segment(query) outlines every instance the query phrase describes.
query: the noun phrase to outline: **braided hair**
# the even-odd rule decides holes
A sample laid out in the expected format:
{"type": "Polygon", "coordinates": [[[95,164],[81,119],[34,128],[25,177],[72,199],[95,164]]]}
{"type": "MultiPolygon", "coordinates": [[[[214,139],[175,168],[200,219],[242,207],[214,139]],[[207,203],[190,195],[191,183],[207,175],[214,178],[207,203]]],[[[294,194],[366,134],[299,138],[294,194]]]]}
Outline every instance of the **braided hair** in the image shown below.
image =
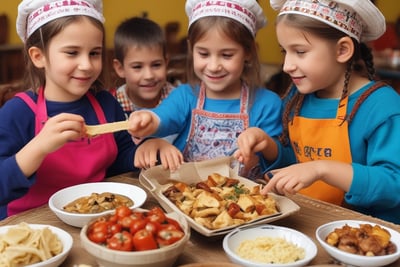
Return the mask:
{"type": "MultiPolygon", "coordinates": [[[[354,53],[352,57],[348,62],[341,97],[343,99],[349,95],[348,88],[350,78],[353,72],[357,72],[371,80],[375,79],[375,71],[372,54],[370,48],[364,43],[360,43],[352,37],[354,48],[354,53]]],[[[277,23],[282,22],[292,27],[296,27],[328,40],[336,41],[348,35],[324,23],[306,16],[294,14],[285,14],[279,16],[277,19],[277,23]]],[[[294,116],[298,116],[303,103],[305,95],[297,91],[293,92],[291,84],[281,98],[286,99],[286,103],[282,118],[283,126],[283,130],[282,134],[279,138],[282,144],[287,145],[289,142],[289,133],[288,131],[289,123],[292,123],[294,116]]],[[[362,101],[355,106],[351,114],[347,117],[342,120],[344,121],[349,121],[353,118],[355,113],[362,102],[374,90],[367,90],[365,96],[363,95],[362,101]]]]}

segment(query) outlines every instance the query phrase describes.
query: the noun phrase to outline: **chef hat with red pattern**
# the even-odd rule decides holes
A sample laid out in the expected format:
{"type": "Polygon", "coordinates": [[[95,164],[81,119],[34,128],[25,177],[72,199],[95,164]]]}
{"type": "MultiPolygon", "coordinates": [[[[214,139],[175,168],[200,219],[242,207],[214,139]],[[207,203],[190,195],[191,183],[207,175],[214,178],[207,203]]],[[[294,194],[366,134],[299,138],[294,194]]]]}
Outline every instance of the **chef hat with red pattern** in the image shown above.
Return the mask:
{"type": "Polygon", "coordinates": [[[200,18],[211,16],[221,16],[233,19],[241,23],[255,36],[257,31],[266,25],[267,20],[262,9],[256,0],[222,0],[218,1],[206,0],[186,0],[185,10],[189,20],[189,26],[200,18]]]}
{"type": "Polygon", "coordinates": [[[345,33],[359,41],[365,42],[377,39],[386,31],[386,24],[384,16],[374,4],[369,0],[292,0],[270,0],[271,7],[276,10],[279,10],[279,15],[291,13],[294,14],[298,14],[314,18],[323,22],[345,33]]]}
{"type": "Polygon", "coordinates": [[[82,15],[90,16],[104,23],[102,0],[23,0],[18,7],[18,14],[16,24],[17,33],[23,42],[39,28],[45,24],[55,19],[67,16],[82,15]]]}

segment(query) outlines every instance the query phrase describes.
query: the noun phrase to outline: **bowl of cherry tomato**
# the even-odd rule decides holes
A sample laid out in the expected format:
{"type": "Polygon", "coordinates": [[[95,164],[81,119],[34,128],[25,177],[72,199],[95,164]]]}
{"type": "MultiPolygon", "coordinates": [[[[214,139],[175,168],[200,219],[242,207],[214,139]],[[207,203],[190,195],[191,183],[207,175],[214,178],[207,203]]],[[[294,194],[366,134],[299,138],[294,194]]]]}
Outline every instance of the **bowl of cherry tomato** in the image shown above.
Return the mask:
{"type": "Polygon", "coordinates": [[[132,210],[125,206],[117,207],[114,213],[102,216],[90,222],[82,228],[80,233],[81,243],[84,249],[95,258],[97,262],[100,266],[114,267],[134,267],[138,266],[145,267],[154,267],[159,266],[168,267],[172,266],[184,249],[185,245],[188,241],[190,236],[190,228],[182,215],[174,212],[170,213],[165,213],[160,207],[154,207],[148,210],[138,208],[132,210]]]}

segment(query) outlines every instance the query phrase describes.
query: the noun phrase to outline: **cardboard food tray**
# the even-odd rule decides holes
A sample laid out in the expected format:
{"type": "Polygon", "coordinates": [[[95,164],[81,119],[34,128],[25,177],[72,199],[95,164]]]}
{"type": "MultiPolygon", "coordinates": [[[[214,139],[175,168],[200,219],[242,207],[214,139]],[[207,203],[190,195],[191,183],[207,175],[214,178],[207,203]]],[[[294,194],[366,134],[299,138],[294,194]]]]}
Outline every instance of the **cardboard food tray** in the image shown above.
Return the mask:
{"type": "MultiPolygon", "coordinates": [[[[177,206],[166,197],[163,193],[168,187],[172,185],[174,181],[181,181],[188,184],[195,183],[206,180],[208,176],[213,173],[218,173],[229,177],[236,178],[247,187],[251,187],[258,184],[250,180],[237,175],[237,170],[233,165],[232,157],[224,157],[216,159],[183,164],[177,172],[171,173],[160,166],[153,167],[142,171],[139,176],[139,181],[158,201],[163,208],[168,212],[174,211],[184,216],[192,228],[204,236],[213,236],[224,235],[240,225],[235,225],[214,230],[209,229],[200,224],[180,210],[177,206]]],[[[272,194],[277,202],[280,213],[262,216],[256,219],[247,222],[241,225],[253,225],[275,221],[288,216],[299,211],[300,207],[290,199],[286,197],[272,194]]]]}

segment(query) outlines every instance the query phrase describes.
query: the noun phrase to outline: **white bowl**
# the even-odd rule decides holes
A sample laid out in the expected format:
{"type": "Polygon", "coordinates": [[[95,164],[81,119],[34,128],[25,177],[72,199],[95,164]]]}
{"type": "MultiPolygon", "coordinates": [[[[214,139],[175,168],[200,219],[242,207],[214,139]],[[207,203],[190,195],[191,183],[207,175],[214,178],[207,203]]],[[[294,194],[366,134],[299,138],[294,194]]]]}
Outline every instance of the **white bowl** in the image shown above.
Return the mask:
{"type": "Polygon", "coordinates": [[[321,245],[327,252],[330,255],[337,260],[343,263],[356,266],[370,267],[377,266],[382,266],[387,265],[395,261],[400,258],[400,233],[388,227],[371,222],[366,221],[352,220],[339,220],[341,221],[336,221],[325,224],[317,228],[316,233],[316,237],[318,241],[321,245]],[[391,235],[391,241],[395,244],[397,248],[395,253],[393,254],[382,256],[366,256],[358,255],[346,252],[328,244],[325,240],[326,236],[337,228],[341,228],[346,224],[352,227],[360,227],[360,224],[365,224],[378,225],[383,228],[387,230],[391,235]]]}
{"type": "Polygon", "coordinates": [[[302,233],[292,229],[284,227],[269,225],[261,225],[263,226],[251,227],[246,227],[238,228],[225,236],[223,240],[223,249],[232,262],[248,267],[298,267],[307,265],[317,254],[317,248],[314,242],[308,237],[302,233]],[[236,252],[242,242],[246,240],[254,240],[259,237],[283,238],[287,241],[305,249],[305,258],[292,263],[282,264],[274,263],[276,264],[261,263],[242,258],[236,252]]]}
{"type": "Polygon", "coordinates": [[[56,215],[60,219],[64,222],[72,226],[78,227],[82,227],[90,221],[100,216],[113,212],[115,210],[108,210],[100,213],[86,214],[73,213],[64,211],[63,207],[78,198],[88,196],[92,193],[99,193],[108,192],[123,195],[130,198],[135,203],[130,207],[131,209],[140,207],[145,202],[147,195],[145,191],[140,187],[128,184],[115,182],[98,182],[94,183],[86,183],[73,186],[62,189],[52,195],[48,202],[49,207],[56,215]]]}
{"type": "Polygon", "coordinates": [[[89,240],[87,236],[87,231],[88,225],[86,225],[81,229],[80,236],[82,247],[90,254],[95,257],[98,264],[102,267],[168,267],[172,266],[184,249],[190,237],[190,229],[184,217],[174,212],[165,214],[169,217],[177,220],[184,231],[185,235],[184,237],[175,243],[158,249],[142,251],[136,251],[128,252],[109,249],[104,246],[95,243],[89,240]]]}
{"type": "MultiPolygon", "coordinates": [[[[48,227],[52,232],[58,236],[63,245],[63,249],[61,253],[45,261],[44,261],[30,265],[28,266],[31,267],[58,267],[65,260],[69,253],[72,248],[73,243],[73,239],[71,235],[63,230],[59,228],[50,225],[36,224],[27,224],[33,229],[42,229],[46,227],[48,227]]],[[[6,225],[8,226],[4,226],[0,227],[0,234],[4,234],[11,228],[16,227],[16,225],[6,225]]]]}

